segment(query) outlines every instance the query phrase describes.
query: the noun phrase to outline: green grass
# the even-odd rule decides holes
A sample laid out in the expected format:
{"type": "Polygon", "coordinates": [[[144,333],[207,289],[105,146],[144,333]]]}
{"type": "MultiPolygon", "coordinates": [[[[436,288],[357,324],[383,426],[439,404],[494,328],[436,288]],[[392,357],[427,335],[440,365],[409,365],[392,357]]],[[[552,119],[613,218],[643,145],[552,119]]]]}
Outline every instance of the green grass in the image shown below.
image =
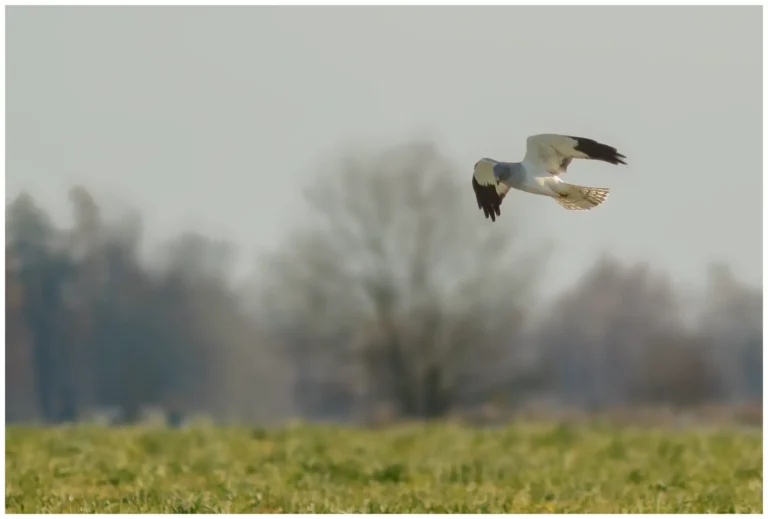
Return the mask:
{"type": "Polygon", "coordinates": [[[445,424],[399,426],[379,431],[329,426],[297,426],[272,431],[255,428],[196,428],[181,430],[142,428],[106,429],[89,426],[52,429],[6,427],[6,512],[135,512],[191,512],[214,513],[271,512],[661,512],[762,512],[762,439],[760,431],[716,430],[669,431],[612,428],[607,426],[515,425],[497,429],[476,429],[445,424]]]}

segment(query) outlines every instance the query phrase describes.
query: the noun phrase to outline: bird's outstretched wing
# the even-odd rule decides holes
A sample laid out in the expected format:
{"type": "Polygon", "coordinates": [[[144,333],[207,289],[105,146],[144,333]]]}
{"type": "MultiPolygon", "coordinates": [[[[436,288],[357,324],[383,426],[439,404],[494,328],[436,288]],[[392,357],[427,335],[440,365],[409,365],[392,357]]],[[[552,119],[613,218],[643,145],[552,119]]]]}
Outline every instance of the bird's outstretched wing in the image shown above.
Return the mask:
{"type": "Polygon", "coordinates": [[[553,134],[541,134],[528,137],[526,154],[523,161],[538,169],[542,169],[554,175],[558,175],[564,173],[571,162],[574,158],[604,161],[616,165],[625,163],[626,157],[620,153],[615,148],[587,138],[553,134]]]}
{"type": "Polygon", "coordinates": [[[496,217],[500,215],[500,206],[509,189],[509,187],[500,181],[494,171],[494,162],[486,159],[482,159],[475,164],[472,181],[473,188],[476,195],[478,206],[484,212],[485,216],[495,222],[496,217]]]}

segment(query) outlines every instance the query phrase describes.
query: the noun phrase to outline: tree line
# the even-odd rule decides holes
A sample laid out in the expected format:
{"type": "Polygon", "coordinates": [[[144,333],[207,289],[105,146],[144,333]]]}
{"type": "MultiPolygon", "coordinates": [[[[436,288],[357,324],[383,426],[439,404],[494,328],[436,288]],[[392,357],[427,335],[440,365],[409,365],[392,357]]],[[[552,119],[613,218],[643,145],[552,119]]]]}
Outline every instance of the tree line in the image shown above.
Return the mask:
{"type": "Polygon", "coordinates": [[[155,261],[141,259],[143,222],[137,213],[110,219],[88,190],[77,185],[68,192],[74,221],[69,227],[58,226],[29,194],[22,193],[6,206],[6,422],[79,420],[95,409],[114,407],[127,423],[138,419],[143,408],[154,405],[174,414],[204,413],[218,420],[269,421],[287,417],[351,420],[385,403],[402,417],[429,418],[494,402],[511,407],[544,394],[568,406],[590,409],[639,404],[695,405],[705,402],[755,401],[762,398],[762,289],[741,283],[725,265],[712,265],[706,289],[692,304],[665,274],[649,264],[628,264],[606,254],[551,302],[540,302],[536,291],[552,250],[544,246],[524,247],[509,226],[485,225],[452,162],[432,142],[411,142],[375,152],[348,152],[303,193],[314,218],[287,235],[282,245],[260,257],[250,282],[233,283],[231,275],[236,250],[231,244],[194,232],[184,232],[164,243],[155,261]]]}

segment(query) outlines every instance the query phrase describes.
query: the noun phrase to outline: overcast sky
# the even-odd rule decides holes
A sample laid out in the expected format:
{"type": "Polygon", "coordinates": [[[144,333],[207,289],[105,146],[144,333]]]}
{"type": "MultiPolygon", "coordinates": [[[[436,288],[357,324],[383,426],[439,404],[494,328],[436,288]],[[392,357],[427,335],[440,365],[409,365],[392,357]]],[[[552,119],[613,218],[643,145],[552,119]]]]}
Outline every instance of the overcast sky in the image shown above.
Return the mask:
{"type": "Polygon", "coordinates": [[[568,182],[612,188],[608,202],[590,212],[569,212],[547,198],[513,192],[504,203],[517,205],[516,222],[502,218],[495,225],[522,225],[528,239],[552,238],[559,247],[548,289],[569,284],[605,249],[626,260],[650,260],[686,284],[703,279],[709,261],[726,260],[741,279],[761,284],[762,257],[762,24],[761,7],[324,7],[185,7],[8,7],[6,11],[6,200],[28,189],[56,218],[68,218],[67,187],[83,183],[100,199],[118,199],[143,211],[151,242],[166,238],[187,227],[233,240],[250,256],[275,246],[283,234],[309,216],[302,199],[292,193],[311,182],[318,165],[355,143],[386,146],[428,133],[466,174],[466,204],[475,205],[469,179],[475,160],[487,156],[503,160],[522,160],[527,134],[550,132],[590,137],[615,146],[628,157],[629,167],[579,161],[569,167],[568,182]]]}

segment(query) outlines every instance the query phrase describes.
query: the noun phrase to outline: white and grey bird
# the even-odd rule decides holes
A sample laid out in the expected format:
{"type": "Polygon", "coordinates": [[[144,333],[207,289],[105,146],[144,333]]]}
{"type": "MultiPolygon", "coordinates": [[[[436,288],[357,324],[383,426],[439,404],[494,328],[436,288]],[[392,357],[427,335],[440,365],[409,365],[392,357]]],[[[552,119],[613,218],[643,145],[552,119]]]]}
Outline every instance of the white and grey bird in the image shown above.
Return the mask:
{"type": "Polygon", "coordinates": [[[570,210],[589,210],[605,201],[609,193],[609,188],[586,187],[563,182],[559,175],[565,173],[573,158],[605,161],[614,165],[625,164],[626,157],[612,147],[587,138],[553,134],[540,134],[528,137],[526,153],[522,162],[503,162],[484,157],[475,164],[472,182],[479,208],[494,222],[499,215],[501,204],[510,189],[516,189],[534,194],[552,197],[563,207],[570,210]]]}

